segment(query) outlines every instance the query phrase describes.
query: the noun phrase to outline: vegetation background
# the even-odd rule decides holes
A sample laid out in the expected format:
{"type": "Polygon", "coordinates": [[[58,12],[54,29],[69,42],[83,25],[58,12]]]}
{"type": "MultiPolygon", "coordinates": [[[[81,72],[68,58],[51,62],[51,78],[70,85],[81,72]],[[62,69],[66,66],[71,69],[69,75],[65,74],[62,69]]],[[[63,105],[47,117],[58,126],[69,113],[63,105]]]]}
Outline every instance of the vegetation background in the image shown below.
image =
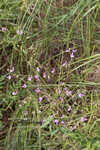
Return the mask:
{"type": "Polygon", "coordinates": [[[100,150],[100,74],[100,1],[98,0],[13,0],[1,0],[0,3],[0,150],[4,149],[7,150],[72,150],[100,150]]]}

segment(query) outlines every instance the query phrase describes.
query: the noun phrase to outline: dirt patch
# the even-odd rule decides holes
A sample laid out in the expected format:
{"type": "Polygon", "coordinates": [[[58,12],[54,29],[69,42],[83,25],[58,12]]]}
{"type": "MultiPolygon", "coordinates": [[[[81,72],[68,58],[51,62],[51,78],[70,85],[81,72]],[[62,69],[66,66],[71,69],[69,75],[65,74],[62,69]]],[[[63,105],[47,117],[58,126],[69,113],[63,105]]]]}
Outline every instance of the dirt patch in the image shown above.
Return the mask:
{"type": "Polygon", "coordinates": [[[93,67],[91,71],[88,72],[87,82],[88,81],[95,82],[96,83],[100,83],[100,66],[99,65],[94,67],[93,67]]]}

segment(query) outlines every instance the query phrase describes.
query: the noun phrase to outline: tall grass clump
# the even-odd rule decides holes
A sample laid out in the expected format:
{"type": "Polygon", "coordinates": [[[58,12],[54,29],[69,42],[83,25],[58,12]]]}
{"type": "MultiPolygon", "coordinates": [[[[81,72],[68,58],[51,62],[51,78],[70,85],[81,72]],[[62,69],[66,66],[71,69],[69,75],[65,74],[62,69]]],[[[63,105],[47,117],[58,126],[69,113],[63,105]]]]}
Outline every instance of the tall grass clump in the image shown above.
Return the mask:
{"type": "Polygon", "coordinates": [[[8,0],[1,0],[0,5],[0,149],[11,150],[68,150],[100,150],[100,109],[100,56],[99,52],[100,44],[100,4],[99,0],[14,0],[16,1],[8,0]]]}

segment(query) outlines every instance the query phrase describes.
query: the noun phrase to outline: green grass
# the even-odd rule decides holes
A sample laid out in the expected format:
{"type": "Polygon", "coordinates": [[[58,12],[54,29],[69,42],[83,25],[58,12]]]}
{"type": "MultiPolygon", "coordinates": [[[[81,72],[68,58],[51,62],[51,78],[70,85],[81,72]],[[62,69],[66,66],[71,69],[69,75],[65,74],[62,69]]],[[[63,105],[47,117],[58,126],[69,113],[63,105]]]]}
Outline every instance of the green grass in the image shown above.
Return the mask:
{"type": "Polygon", "coordinates": [[[100,4],[99,0],[14,0],[16,1],[8,0],[1,0],[0,3],[0,144],[2,149],[11,150],[52,150],[100,150],[100,114],[100,81],[99,74],[100,56],[99,52],[100,42],[100,4]],[[70,49],[69,53],[65,51],[70,49]],[[72,50],[78,50],[75,52],[72,50]]]}

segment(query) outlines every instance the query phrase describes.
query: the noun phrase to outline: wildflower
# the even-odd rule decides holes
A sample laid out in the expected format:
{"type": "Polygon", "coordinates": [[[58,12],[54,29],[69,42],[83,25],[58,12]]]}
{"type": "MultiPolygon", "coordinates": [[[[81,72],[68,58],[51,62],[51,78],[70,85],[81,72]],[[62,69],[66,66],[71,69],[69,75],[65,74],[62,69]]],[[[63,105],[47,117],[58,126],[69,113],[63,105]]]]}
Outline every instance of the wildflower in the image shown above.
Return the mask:
{"type": "Polygon", "coordinates": [[[59,121],[58,120],[54,120],[54,121],[56,124],[57,126],[59,123],[59,121]]]}
{"type": "Polygon", "coordinates": [[[22,35],[23,33],[23,31],[22,30],[18,30],[15,32],[19,35],[22,35]]]}
{"type": "Polygon", "coordinates": [[[2,32],[6,32],[7,30],[7,28],[6,27],[2,27],[1,31],[2,29],[2,32]]]}
{"type": "Polygon", "coordinates": [[[67,48],[65,52],[70,52],[70,48],[68,50],[67,48]]]}
{"type": "Polygon", "coordinates": [[[43,99],[43,97],[39,97],[39,101],[40,103],[43,99]]]}
{"type": "Polygon", "coordinates": [[[67,96],[68,96],[72,95],[72,91],[66,90],[65,92],[67,96]]]}
{"type": "Polygon", "coordinates": [[[74,58],[75,57],[73,53],[69,56],[72,58],[74,58]]]}
{"type": "Polygon", "coordinates": [[[13,91],[15,92],[12,92],[12,94],[14,97],[17,93],[17,91],[13,91]]]}
{"type": "Polygon", "coordinates": [[[39,76],[37,75],[36,75],[33,77],[37,80],[39,80],[39,76]]]}
{"type": "Polygon", "coordinates": [[[10,71],[9,69],[10,73],[14,72],[14,68],[13,66],[11,70],[10,71]]]}
{"type": "Polygon", "coordinates": [[[37,68],[37,72],[40,72],[40,68],[38,66],[37,68]]]}
{"type": "Polygon", "coordinates": [[[72,132],[73,131],[77,128],[77,127],[78,126],[74,126],[70,128],[72,132]]]}
{"type": "Polygon", "coordinates": [[[69,91],[68,90],[67,86],[66,88],[64,88],[65,91],[69,91]]]}
{"type": "Polygon", "coordinates": [[[80,121],[82,122],[86,122],[88,119],[84,117],[81,117],[80,121]]]}
{"type": "Polygon", "coordinates": [[[61,124],[64,124],[64,121],[62,119],[61,124]]]}
{"type": "Polygon", "coordinates": [[[46,78],[46,73],[44,72],[43,74],[43,78],[46,78]]]}
{"type": "Polygon", "coordinates": [[[9,76],[6,77],[10,80],[12,78],[10,74],[9,76]]]}
{"type": "Polygon", "coordinates": [[[38,88],[36,89],[35,90],[36,93],[40,93],[40,89],[38,88]]]}
{"type": "Polygon", "coordinates": [[[64,100],[63,97],[60,96],[59,98],[61,102],[62,101],[64,100]]]}
{"type": "Polygon", "coordinates": [[[67,111],[70,112],[71,110],[71,106],[69,106],[67,111]]]}
{"type": "Polygon", "coordinates": [[[26,88],[28,86],[25,84],[23,84],[22,88],[26,88]]]}
{"type": "Polygon", "coordinates": [[[62,65],[63,67],[67,65],[67,61],[65,61],[62,65]]]}
{"type": "Polygon", "coordinates": [[[51,74],[52,73],[56,72],[55,71],[55,68],[52,68],[51,74]]]}
{"type": "Polygon", "coordinates": [[[80,98],[84,96],[84,94],[80,93],[78,95],[80,98]]]}
{"type": "Polygon", "coordinates": [[[30,81],[32,80],[32,76],[28,76],[27,80],[30,81]]]}
{"type": "Polygon", "coordinates": [[[61,90],[59,88],[58,93],[61,94],[61,90]]]}
{"type": "Polygon", "coordinates": [[[71,50],[73,51],[73,53],[77,52],[77,49],[71,50]]]}
{"type": "Polygon", "coordinates": [[[54,114],[50,116],[52,117],[53,118],[54,118],[54,114]]]}

